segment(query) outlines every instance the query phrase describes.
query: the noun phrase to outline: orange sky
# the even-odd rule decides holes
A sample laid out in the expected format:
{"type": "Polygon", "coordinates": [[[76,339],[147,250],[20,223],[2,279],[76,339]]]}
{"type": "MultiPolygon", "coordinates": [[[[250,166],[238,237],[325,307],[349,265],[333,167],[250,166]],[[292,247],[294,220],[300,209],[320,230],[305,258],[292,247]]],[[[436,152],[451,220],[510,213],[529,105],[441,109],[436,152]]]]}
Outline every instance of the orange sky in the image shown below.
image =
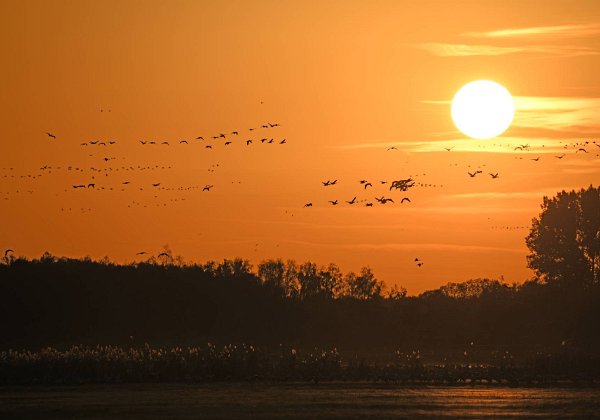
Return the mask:
{"type": "Polygon", "coordinates": [[[587,153],[575,153],[582,139],[600,141],[600,3],[596,1],[192,1],[0,1],[0,39],[4,61],[0,67],[2,132],[0,143],[0,247],[13,248],[18,256],[37,257],[47,250],[56,255],[107,257],[120,262],[132,262],[137,251],[160,252],[165,244],[188,261],[244,257],[256,264],[266,258],[293,258],[298,261],[337,262],[345,272],[368,264],[385,283],[405,285],[411,295],[452,281],[503,276],[507,282],[520,282],[533,275],[526,267],[524,236],[544,196],[600,181],[600,146],[586,145],[587,153]],[[496,80],[514,95],[517,108],[514,123],[500,138],[470,141],[455,129],[450,117],[450,99],[463,84],[476,79],[496,80]],[[412,177],[422,184],[405,193],[394,192],[378,182],[412,177]],[[345,204],[355,196],[375,203],[373,207],[345,204]],[[93,140],[117,142],[112,146],[79,146],[93,140]],[[385,194],[397,203],[378,205],[373,198],[385,194]],[[139,140],[168,141],[170,145],[141,145],[139,140]],[[209,137],[225,132],[232,145],[209,137]],[[71,185],[96,183],[96,189],[73,189],[71,185]],[[370,180],[375,187],[364,192],[360,179],[370,180]],[[472,180],[466,172],[479,168],[484,172],[472,180]],[[326,179],[339,179],[336,186],[322,187],[326,179]],[[514,151],[518,144],[530,144],[530,151],[514,151]],[[281,126],[248,131],[270,122],[281,126]],[[275,139],[273,144],[259,143],[262,137],[275,139]],[[420,268],[414,265],[415,256],[426,263],[420,268]],[[499,179],[493,181],[487,172],[499,172],[499,179]],[[215,185],[210,192],[201,192],[205,184],[215,185]],[[337,199],[341,202],[335,208],[326,201],[337,199]],[[398,204],[405,195],[413,202],[398,204]]]}

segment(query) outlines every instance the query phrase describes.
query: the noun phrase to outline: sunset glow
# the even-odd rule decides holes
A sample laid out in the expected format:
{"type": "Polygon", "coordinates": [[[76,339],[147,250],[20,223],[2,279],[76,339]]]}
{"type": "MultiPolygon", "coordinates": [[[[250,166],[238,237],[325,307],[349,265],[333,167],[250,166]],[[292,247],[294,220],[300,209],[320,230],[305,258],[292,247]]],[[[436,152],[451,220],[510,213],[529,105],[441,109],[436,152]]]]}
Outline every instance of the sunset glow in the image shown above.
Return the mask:
{"type": "Polygon", "coordinates": [[[413,295],[449,282],[487,276],[519,283],[530,277],[524,236],[545,195],[598,182],[600,171],[599,141],[600,83],[596,70],[600,62],[599,3],[526,1],[516,9],[506,7],[504,1],[432,2],[427,8],[401,1],[362,2],[188,1],[125,1],[66,2],[6,1],[0,5],[0,39],[8,64],[0,68],[3,91],[0,101],[4,124],[0,146],[0,247],[15,249],[15,256],[38,257],[46,251],[59,256],[104,258],[128,264],[161,253],[166,246],[189,263],[243,257],[255,265],[268,258],[338,264],[346,271],[369,265],[387,285],[402,284],[413,295]],[[480,102],[451,103],[460,88],[469,81],[497,81],[514,95],[514,119],[507,94],[489,102],[490,118],[477,114],[480,102]],[[410,178],[417,182],[410,191],[390,190],[391,181],[410,178]],[[420,268],[411,263],[417,256],[426,262],[420,268]],[[393,198],[384,205],[374,198],[393,198]]]}

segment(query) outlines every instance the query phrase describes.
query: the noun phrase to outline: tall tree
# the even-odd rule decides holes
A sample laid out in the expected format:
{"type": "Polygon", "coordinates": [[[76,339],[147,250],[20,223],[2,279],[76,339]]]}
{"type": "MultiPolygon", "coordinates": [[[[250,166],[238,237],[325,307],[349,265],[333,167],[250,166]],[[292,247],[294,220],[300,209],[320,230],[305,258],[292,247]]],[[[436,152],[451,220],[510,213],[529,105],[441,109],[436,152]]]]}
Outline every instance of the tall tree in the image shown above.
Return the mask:
{"type": "Polygon", "coordinates": [[[552,198],[544,197],[541,215],[533,220],[531,230],[526,240],[527,245],[532,253],[527,257],[529,267],[535,270],[536,274],[547,282],[572,287],[583,288],[600,284],[600,188],[591,187],[579,191],[561,192],[552,198]]]}

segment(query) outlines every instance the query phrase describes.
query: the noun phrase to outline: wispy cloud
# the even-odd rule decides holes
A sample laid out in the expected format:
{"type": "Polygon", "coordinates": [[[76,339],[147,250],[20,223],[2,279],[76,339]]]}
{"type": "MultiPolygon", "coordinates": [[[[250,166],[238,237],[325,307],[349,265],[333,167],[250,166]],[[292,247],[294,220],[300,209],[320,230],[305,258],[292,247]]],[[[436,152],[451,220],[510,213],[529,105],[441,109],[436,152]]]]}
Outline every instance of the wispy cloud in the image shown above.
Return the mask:
{"type": "Polygon", "coordinates": [[[551,196],[555,195],[557,191],[577,189],[574,185],[570,187],[561,187],[547,188],[543,190],[531,191],[523,191],[515,192],[517,191],[505,192],[482,192],[466,193],[446,194],[442,197],[453,199],[487,199],[491,200],[496,199],[510,199],[533,198],[540,198],[544,196],[551,196]]]}
{"type": "Polygon", "coordinates": [[[586,25],[567,25],[545,26],[518,28],[513,28],[496,30],[479,32],[469,32],[461,34],[462,36],[478,38],[524,38],[544,36],[547,37],[581,37],[592,36],[600,33],[600,25],[596,24],[588,24],[586,25]]]}
{"type": "Polygon", "coordinates": [[[522,47],[500,47],[485,45],[472,45],[460,44],[438,43],[424,43],[415,45],[415,47],[426,51],[437,56],[447,57],[464,56],[495,56],[522,52],[522,47]]]}
{"type": "Polygon", "coordinates": [[[466,152],[487,153],[515,153],[515,147],[521,145],[528,144],[529,148],[518,153],[533,153],[538,154],[563,152],[563,145],[567,142],[571,142],[579,141],[581,138],[561,138],[561,140],[543,137],[536,138],[528,137],[500,137],[496,139],[483,142],[481,141],[463,137],[461,138],[456,138],[429,140],[423,140],[389,141],[383,142],[375,140],[354,144],[339,146],[342,149],[385,149],[393,146],[397,148],[399,152],[422,153],[449,153],[445,148],[450,148],[452,153],[466,152]]]}
{"type": "Polygon", "coordinates": [[[348,249],[379,250],[399,251],[404,250],[408,251],[419,250],[438,250],[462,252],[492,252],[523,253],[523,249],[509,248],[478,245],[443,243],[359,243],[351,244],[329,243],[289,240],[283,241],[285,242],[315,247],[348,249]]]}
{"type": "Polygon", "coordinates": [[[600,98],[554,97],[532,97],[514,96],[515,108],[515,117],[512,124],[517,127],[538,128],[561,131],[585,133],[596,133],[600,127],[600,121],[598,117],[600,114],[600,98]]]}
{"type": "Polygon", "coordinates": [[[492,56],[498,56],[510,54],[525,53],[533,53],[562,56],[600,55],[600,51],[593,48],[581,46],[563,45],[542,46],[536,45],[514,46],[510,47],[504,46],[480,45],[454,44],[450,43],[426,43],[414,45],[415,47],[426,51],[434,55],[444,57],[492,56]]]}

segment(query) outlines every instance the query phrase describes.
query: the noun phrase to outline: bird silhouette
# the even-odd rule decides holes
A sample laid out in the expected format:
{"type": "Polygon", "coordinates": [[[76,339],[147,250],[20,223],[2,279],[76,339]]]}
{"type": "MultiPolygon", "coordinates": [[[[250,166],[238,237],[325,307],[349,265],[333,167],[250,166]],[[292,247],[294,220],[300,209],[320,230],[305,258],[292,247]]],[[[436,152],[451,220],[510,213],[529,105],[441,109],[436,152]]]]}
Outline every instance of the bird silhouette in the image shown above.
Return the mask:
{"type": "Polygon", "coordinates": [[[215,186],[213,185],[205,185],[202,191],[210,191],[211,188],[215,186]]]}
{"type": "Polygon", "coordinates": [[[563,154],[559,156],[554,156],[555,158],[560,159],[564,158],[564,157],[567,155],[563,154]]]}
{"type": "Polygon", "coordinates": [[[373,207],[373,203],[368,202],[365,206],[368,207],[373,207]]]}
{"type": "Polygon", "coordinates": [[[144,145],[148,142],[146,141],[140,140],[139,142],[144,145]]]}
{"type": "Polygon", "coordinates": [[[168,141],[164,141],[160,144],[170,145],[168,141]]]}
{"type": "Polygon", "coordinates": [[[312,207],[313,205],[313,203],[311,202],[309,203],[307,203],[303,206],[306,207],[312,207]]]}
{"type": "Polygon", "coordinates": [[[399,150],[394,146],[390,147],[386,150],[388,151],[395,150],[399,150]]]}
{"type": "Polygon", "coordinates": [[[9,256],[7,255],[12,252],[13,254],[14,252],[14,250],[10,249],[6,249],[4,255],[5,257],[9,256]]]}
{"type": "Polygon", "coordinates": [[[538,157],[530,159],[531,160],[536,162],[540,160],[540,159],[539,155],[538,157]]]}
{"type": "Polygon", "coordinates": [[[581,151],[581,152],[588,153],[588,152],[587,150],[583,148],[579,148],[576,152],[577,153],[581,151]]]}
{"type": "Polygon", "coordinates": [[[212,149],[212,145],[206,145],[205,148],[210,149],[212,149]]]}
{"type": "Polygon", "coordinates": [[[91,183],[87,185],[87,188],[94,188],[95,190],[95,184],[93,183],[91,183]]]}
{"type": "Polygon", "coordinates": [[[444,147],[445,150],[449,152],[456,146],[453,146],[449,148],[444,147]]]}
{"type": "Polygon", "coordinates": [[[364,189],[365,189],[370,186],[371,187],[373,187],[372,183],[368,182],[364,184],[364,189]]]}
{"type": "Polygon", "coordinates": [[[252,142],[251,138],[250,140],[246,140],[246,145],[250,145],[252,142]]]}
{"type": "Polygon", "coordinates": [[[153,183],[152,186],[156,187],[160,186],[160,183],[153,183]]]}
{"type": "Polygon", "coordinates": [[[236,131],[234,131],[230,134],[234,135],[238,135],[239,133],[236,131]]]}
{"type": "Polygon", "coordinates": [[[493,179],[497,179],[499,177],[499,173],[489,173],[489,174],[492,178],[493,179]]]}
{"type": "Polygon", "coordinates": [[[284,139],[280,141],[279,144],[286,144],[286,139],[284,139]]]}
{"type": "Polygon", "coordinates": [[[232,142],[231,141],[227,141],[223,144],[226,146],[232,144],[232,142]]]}
{"type": "Polygon", "coordinates": [[[403,197],[400,203],[401,204],[406,201],[410,203],[412,201],[407,197],[403,197]]]}
{"type": "Polygon", "coordinates": [[[142,251],[135,254],[138,255],[144,255],[148,253],[146,251],[142,251]]]}
{"type": "Polygon", "coordinates": [[[394,202],[393,199],[382,196],[383,197],[379,198],[375,197],[376,200],[381,204],[386,204],[388,202],[394,202]]]}
{"type": "Polygon", "coordinates": [[[46,131],[47,136],[53,139],[56,139],[56,136],[54,134],[47,132],[46,131]]]}
{"type": "Polygon", "coordinates": [[[196,137],[197,140],[203,140],[205,139],[201,136],[196,137]]]}
{"type": "Polygon", "coordinates": [[[347,203],[351,205],[356,203],[356,197],[357,199],[356,195],[352,200],[348,201],[346,201],[347,203]]]}
{"type": "Polygon", "coordinates": [[[477,174],[477,172],[471,173],[472,172],[468,172],[468,175],[472,178],[474,178],[477,174]]]}
{"type": "Polygon", "coordinates": [[[182,140],[178,143],[183,144],[189,144],[187,140],[182,140]]]}
{"type": "Polygon", "coordinates": [[[329,200],[328,202],[335,206],[336,205],[338,204],[338,200],[334,200],[334,201],[329,200]]]}

